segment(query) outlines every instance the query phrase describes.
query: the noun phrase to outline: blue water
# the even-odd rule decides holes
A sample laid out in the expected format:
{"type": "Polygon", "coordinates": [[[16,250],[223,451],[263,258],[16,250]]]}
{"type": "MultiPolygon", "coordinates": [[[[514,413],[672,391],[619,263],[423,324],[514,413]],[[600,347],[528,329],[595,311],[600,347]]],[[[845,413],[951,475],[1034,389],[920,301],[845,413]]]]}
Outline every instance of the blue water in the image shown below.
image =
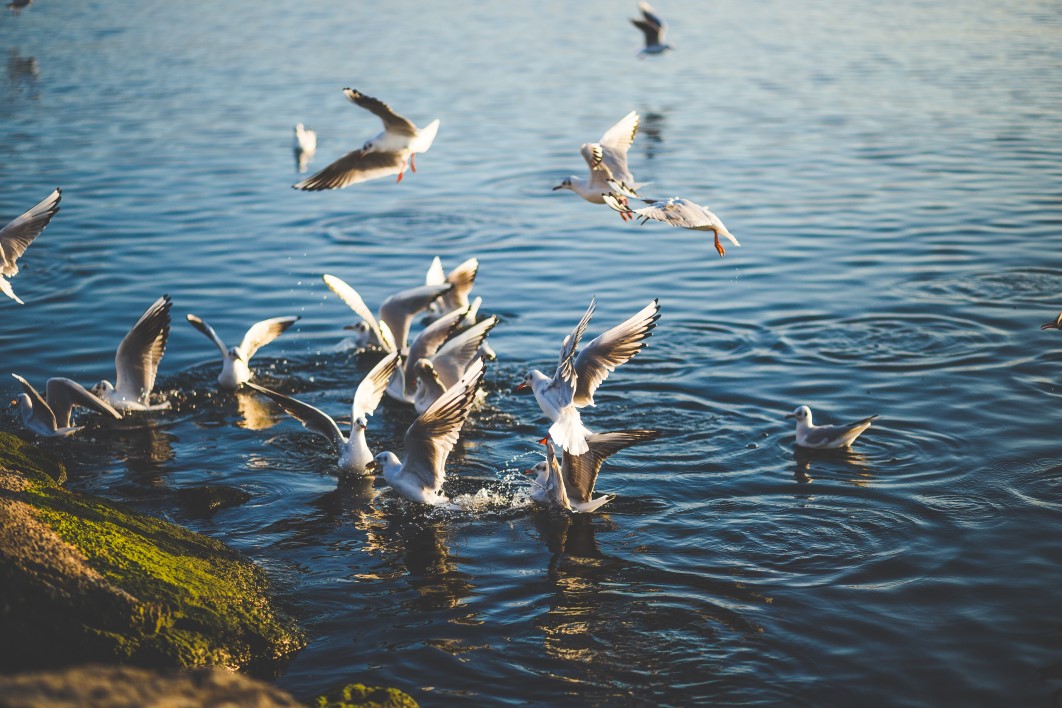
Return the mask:
{"type": "MultiPolygon", "coordinates": [[[[1056,2],[658,2],[678,50],[655,60],[636,60],[635,3],[259,3],[69,3],[39,0],[18,17],[0,16],[0,222],[63,186],[62,211],[27,253],[13,285],[27,305],[0,302],[0,373],[17,372],[39,385],[55,374],[90,383],[113,376],[113,351],[129,326],[163,292],[174,297],[174,323],[159,382],[174,411],[40,445],[68,463],[74,487],[120,499],[225,541],[262,564],[312,640],[275,681],[302,699],[349,679],[401,686],[426,705],[540,704],[1043,705],[1062,688],[1060,598],[1062,333],[1037,329],[1062,308],[1062,14],[1056,2]],[[215,393],[215,349],[182,320],[194,311],[233,343],[254,320],[297,313],[301,322],[256,358],[259,380],[346,416],[353,387],[373,362],[340,346],[352,314],[319,280],[328,271],[351,283],[374,307],[393,291],[419,283],[435,254],[449,266],[476,255],[484,310],[503,319],[490,338],[500,357],[487,373],[488,407],[473,417],[450,463],[450,495],[487,490],[493,503],[477,512],[422,514],[370,480],[338,489],[327,445],[257,397],[215,393]],[[591,336],[659,297],[663,314],[650,347],[606,381],[585,420],[593,430],[657,427],[665,438],[621,453],[603,470],[598,488],[619,496],[598,515],[571,519],[526,507],[524,469],[538,460],[546,426],[533,400],[508,393],[529,365],[546,369],[593,294],[600,301],[591,336]],[[553,185],[586,169],[577,150],[633,108],[643,119],[629,162],[648,195],[680,195],[710,205],[742,242],[719,260],[704,233],[632,224],[553,185]],[[323,194],[296,192],[290,130],[300,120],[319,132],[315,170],[376,134],[377,120],[344,100],[344,85],[378,96],[415,122],[443,121],[436,143],[399,186],[389,178],[323,194]],[[847,456],[799,451],[785,413],[804,403],[829,423],[882,414],[847,456]],[[250,502],[200,519],[177,504],[175,490],[205,484],[234,485],[252,494],[250,502]]],[[[389,401],[371,422],[370,445],[398,450],[413,412],[389,401]]],[[[7,408],[0,429],[29,436],[7,408]]]]}

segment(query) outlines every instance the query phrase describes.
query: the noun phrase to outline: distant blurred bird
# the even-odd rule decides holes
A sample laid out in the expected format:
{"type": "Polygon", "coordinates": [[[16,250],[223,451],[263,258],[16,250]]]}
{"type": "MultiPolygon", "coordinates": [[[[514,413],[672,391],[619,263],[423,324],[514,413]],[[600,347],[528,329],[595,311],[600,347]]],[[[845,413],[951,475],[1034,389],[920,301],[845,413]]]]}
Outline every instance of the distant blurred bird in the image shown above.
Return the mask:
{"type": "Polygon", "coordinates": [[[639,209],[632,209],[626,202],[624,197],[613,194],[605,194],[604,201],[609,207],[619,212],[642,217],[642,224],[649,220],[662,221],[675,227],[695,230],[712,231],[715,237],[714,245],[721,258],[726,253],[718,237],[723,236],[736,246],[740,246],[739,242],[726,228],[720,219],[707,208],[688,200],[677,197],[656,200],[650,199],[642,199],[650,206],[639,209]]]}
{"type": "Polygon", "coordinates": [[[228,348],[209,324],[194,314],[187,314],[186,318],[189,323],[213,342],[222,354],[223,360],[223,368],[217,379],[220,386],[227,389],[235,389],[252,378],[252,373],[249,367],[249,360],[259,349],[277,338],[301,317],[295,316],[279,317],[258,322],[251,326],[245,334],[239,346],[228,348]]]}
{"type": "Polygon", "coordinates": [[[842,425],[827,425],[815,426],[812,421],[812,414],[809,407],[805,405],[799,407],[784,417],[796,419],[796,443],[802,447],[816,449],[835,449],[850,446],[861,433],[871,426],[873,420],[878,419],[877,415],[870,416],[853,423],[842,425]]]}
{"type": "MultiPolygon", "coordinates": [[[[589,180],[572,175],[562,181],[553,191],[565,189],[573,191],[587,201],[598,204],[605,203],[602,195],[610,192],[617,193],[621,197],[637,197],[636,191],[639,187],[629,169],[627,160],[629,149],[638,131],[639,125],[639,117],[638,112],[632,111],[606,131],[598,142],[581,145],[581,153],[590,170],[589,180]]],[[[626,221],[628,216],[621,213],[626,221]]]]}
{"type": "Polygon", "coordinates": [[[16,374],[11,375],[21,383],[24,392],[18,395],[16,401],[19,407],[25,428],[43,437],[67,437],[82,428],[71,424],[71,412],[74,407],[85,407],[107,415],[114,419],[121,419],[121,415],[108,404],[95,396],[78,383],[66,378],[56,377],[48,379],[46,383],[46,398],[42,397],[27,380],[16,374]]]}
{"type": "Polygon", "coordinates": [[[170,408],[170,401],[152,405],[149,398],[156,379],[158,366],[165,351],[170,327],[170,311],[173,303],[168,295],[163,295],[148,308],[124,337],[117,350],[115,359],[116,373],[115,385],[104,379],[90,389],[92,393],[120,412],[161,410],[170,408]]]}
{"type": "Polygon", "coordinates": [[[317,143],[317,139],[316,132],[310,129],[305,128],[302,123],[297,123],[294,129],[293,148],[299,172],[304,172],[307,166],[312,160],[315,154],[317,143]]]}
{"type": "Polygon", "coordinates": [[[1058,330],[1062,330],[1062,313],[1060,313],[1056,319],[1045,323],[1040,327],[1041,330],[1054,329],[1058,330]]]}
{"type": "Polygon", "coordinates": [[[61,189],[57,188],[47,197],[36,205],[13,220],[0,230],[0,290],[21,305],[25,303],[16,296],[10,284],[5,278],[14,277],[19,271],[16,261],[43,230],[58,211],[61,197],[61,189]]]}
{"type": "Polygon", "coordinates": [[[375,98],[364,95],[353,89],[345,88],[344,93],[350,101],[370,111],[382,120],[385,130],[365,143],[361,149],[350,152],[307,179],[293,185],[296,189],[312,191],[341,188],[360,182],[396,174],[400,183],[407,166],[416,173],[414,158],[416,153],[427,152],[433,142],[439,126],[439,119],[434,120],[422,129],[418,129],[412,122],[397,114],[386,104],[375,98]]]}
{"type": "Polygon", "coordinates": [[[642,14],[642,18],[631,19],[632,24],[642,31],[645,37],[645,46],[638,54],[639,58],[643,58],[648,55],[662,54],[675,48],[664,41],[667,28],[666,24],[661,20],[652,6],[647,2],[640,2],[638,7],[642,14]]]}
{"type": "Polygon", "coordinates": [[[398,353],[391,353],[375,365],[358,386],[354,395],[351,412],[351,426],[349,438],[343,435],[334,419],[318,408],[248,381],[247,386],[271,399],[309,430],[331,440],[339,455],[337,465],[342,473],[364,473],[373,459],[365,438],[367,416],[371,416],[379,405],[388,382],[392,376],[398,361],[398,353]]]}
{"type": "Polygon", "coordinates": [[[6,7],[10,8],[13,15],[19,15],[22,9],[26,8],[31,4],[32,0],[13,0],[7,4],[6,7]]]}

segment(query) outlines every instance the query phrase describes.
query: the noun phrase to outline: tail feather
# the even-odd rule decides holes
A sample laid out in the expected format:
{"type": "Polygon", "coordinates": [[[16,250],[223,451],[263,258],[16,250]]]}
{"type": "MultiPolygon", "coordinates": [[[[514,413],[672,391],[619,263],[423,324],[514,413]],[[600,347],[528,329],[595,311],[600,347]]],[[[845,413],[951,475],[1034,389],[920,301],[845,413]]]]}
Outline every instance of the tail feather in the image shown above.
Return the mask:
{"type": "Polygon", "coordinates": [[[604,495],[588,502],[580,502],[572,501],[570,502],[575,511],[582,513],[590,513],[595,511],[616,497],[613,495],[604,495]]]}

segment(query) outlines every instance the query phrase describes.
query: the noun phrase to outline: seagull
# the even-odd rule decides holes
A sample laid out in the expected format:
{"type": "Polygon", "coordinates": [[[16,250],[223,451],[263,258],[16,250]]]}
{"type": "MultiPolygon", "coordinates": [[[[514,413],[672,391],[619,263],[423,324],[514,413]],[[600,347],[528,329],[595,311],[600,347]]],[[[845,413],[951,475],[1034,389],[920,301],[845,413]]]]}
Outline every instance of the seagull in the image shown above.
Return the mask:
{"type": "Polygon", "coordinates": [[[301,422],[307,429],[332,441],[339,453],[338,466],[343,474],[364,474],[373,458],[365,440],[366,417],[372,415],[380,404],[386,387],[393,374],[398,361],[398,354],[393,352],[377,363],[360,383],[355,392],[351,412],[351,428],[349,438],[344,436],[334,419],[318,408],[248,381],[247,386],[269,397],[289,414],[301,422]]]}
{"type": "Polygon", "coordinates": [[[95,396],[80,384],[66,378],[58,377],[49,378],[46,384],[46,398],[42,397],[34,387],[24,378],[16,374],[11,375],[21,383],[24,392],[16,397],[25,428],[43,437],[66,437],[82,429],[82,426],[72,426],[71,421],[71,411],[76,406],[90,408],[120,420],[122,415],[108,404],[95,396]]]}
{"type": "Polygon", "coordinates": [[[656,200],[650,199],[642,199],[650,206],[639,209],[631,209],[623,196],[618,197],[613,194],[605,194],[602,199],[610,208],[621,213],[641,217],[643,226],[648,220],[662,221],[675,227],[693,230],[712,231],[715,237],[714,245],[721,258],[726,253],[718,238],[722,235],[736,246],[740,246],[739,242],[726,228],[720,219],[707,208],[688,200],[677,197],[656,200]]]}
{"type": "Polygon", "coordinates": [[[842,425],[813,425],[811,411],[807,405],[796,408],[792,413],[784,417],[796,419],[796,443],[800,446],[813,449],[835,449],[850,446],[860,434],[870,427],[873,420],[877,419],[879,415],[873,415],[853,423],[842,425]]]}
{"type": "Polygon", "coordinates": [[[385,479],[394,490],[408,499],[433,505],[446,504],[449,500],[440,492],[445,479],[446,460],[459,438],[460,431],[470,412],[484,373],[482,360],[480,359],[468,369],[463,377],[414,421],[405,434],[404,440],[406,457],[404,463],[392,452],[380,452],[369,465],[370,470],[380,469],[385,479]]]}
{"type": "Polygon", "coordinates": [[[450,283],[421,286],[401,291],[387,298],[379,308],[379,321],[373,315],[357,291],[337,277],[327,274],[321,277],[329,288],[363,320],[357,324],[347,328],[358,332],[357,339],[359,347],[376,346],[387,352],[397,351],[401,353],[407,351],[409,331],[413,318],[419,313],[429,308],[434,301],[453,287],[450,283]]]}
{"type": "MultiPolygon", "coordinates": [[[[582,144],[581,153],[590,168],[589,180],[572,175],[563,180],[553,191],[565,189],[573,191],[585,200],[597,204],[605,203],[603,195],[610,192],[618,192],[624,197],[637,197],[636,190],[639,186],[635,182],[627,164],[627,153],[637,133],[639,125],[639,116],[636,111],[631,111],[612,127],[608,129],[597,143],[582,144]]],[[[627,221],[628,215],[620,213],[627,221]]]]}
{"type": "Polygon", "coordinates": [[[13,277],[19,272],[16,262],[30,245],[49,223],[51,219],[59,210],[59,204],[61,197],[61,189],[57,188],[42,201],[7,224],[0,232],[0,290],[19,304],[25,303],[16,296],[10,284],[6,279],[13,277]]]}
{"type": "Polygon", "coordinates": [[[479,265],[478,259],[471,257],[455,268],[448,274],[444,273],[441,261],[436,255],[425,279],[425,285],[432,286],[450,283],[453,287],[438,300],[432,303],[428,317],[429,321],[433,321],[439,317],[455,310],[467,310],[469,306],[469,294],[473,288],[479,265]]]}
{"type": "Polygon", "coordinates": [[[454,311],[440,318],[422,330],[402,357],[403,361],[387,390],[388,395],[397,400],[407,403],[413,403],[416,386],[416,380],[413,364],[423,358],[431,358],[454,332],[464,316],[464,311],[454,311]]]}
{"type": "Polygon", "coordinates": [[[657,299],[652,300],[646,307],[627,320],[603,333],[593,340],[576,356],[575,352],[596,307],[596,297],[574,330],[563,341],[557,369],[553,377],[549,378],[536,369],[529,370],[515,390],[531,389],[541,409],[555,423],[550,429],[550,434],[564,450],[574,455],[582,455],[589,450],[585,438],[592,433],[582,425],[578,409],[594,403],[593,396],[599,386],[615,368],[630,360],[642,349],[659,319],[659,304],[657,299]]]}
{"type": "Polygon", "coordinates": [[[348,153],[312,176],[294,185],[295,189],[311,191],[341,188],[360,182],[396,174],[398,182],[402,181],[407,165],[416,173],[414,158],[416,153],[427,152],[435,138],[439,125],[438,118],[420,130],[407,119],[395,113],[386,103],[349,88],[344,88],[343,92],[350,101],[373,113],[383,121],[384,131],[365,143],[362,148],[348,153]]]}
{"type": "Polygon", "coordinates": [[[632,24],[642,31],[645,36],[645,46],[638,54],[639,58],[643,58],[648,55],[662,54],[675,48],[664,42],[667,26],[656,14],[654,9],[648,2],[640,2],[638,7],[642,14],[642,18],[634,18],[630,20],[632,24]]]}
{"type": "Polygon", "coordinates": [[[492,316],[448,340],[431,358],[421,357],[413,361],[410,374],[416,381],[413,399],[414,406],[418,413],[422,413],[460,379],[474,362],[481,356],[486,343],[486,337],[499,321],[498,316],[492,316]]]}
{"type": "Polygon", "coordinates": [[[589,452],[577,457],[566,452],[562,453],[563,464],[558,466],[554,449],[548,436],[540,441],[546,448],[547,461],[538,463],[523,474],[537,474],[537,478],[532,485],[531,497],[534,501],[545,504],[554,504],[570,511],[588,513],[594,511],[613,499],[611,494],[593,499],[594,488],[601,466],[608,457],[630,446],[660,438],[660,432],[655,430],[626,430],[591,435],[587,440],[589,452]]]}
{"type": "Polygon", "coordinates": [[[250,358],[263,346],[271,342],[301,318],[297,316],[278,317],[257,322],[246,332],[240,345],[228,349],[210,325],[194,314],[187,314],[186,319],[194,327],[214,342],[223,356],[223,368],[217,379],[220,386],[227,389],[236,389],[241,384],[250,380],[252,373],[248,366],[250,358]]]}
{"type": "Polygon", "coordinates": [[[1058,330],[1062,330],[1062,313],[1060,313],[1056,319],[1045,323],[1040,327],[1041,330],[1054,329],[1058,330]]]}
{"type": "Polygon", "coordinates": [[[19,15],[22,9],[26,8],[31,4],[32,0],[13,0],[7,4],[6,7],[10,8],[13,15],[19,15]]]}
{"type": "Polygon", "coordinates": [[[108,380],[101,380],[90,391],[120,412],[169,409],[169,400],[155,405],[150,404],[150,395],[155,383],[158,366],[165,350],[170,328],[170,310],[173,302],[168,295],[163,295],[150,306],[125,336],[119,346],[115,358],[116,382],[113,386],[108,380]]]}
{"type": "Polygon", "coordinates": [[[299,172],[304,172],[308,164],[314,157],[317,145],[317,139],[316,132],[310,129],[305,128],[302,123],[297,123],[294,128],[293,148],[299,172]]]}

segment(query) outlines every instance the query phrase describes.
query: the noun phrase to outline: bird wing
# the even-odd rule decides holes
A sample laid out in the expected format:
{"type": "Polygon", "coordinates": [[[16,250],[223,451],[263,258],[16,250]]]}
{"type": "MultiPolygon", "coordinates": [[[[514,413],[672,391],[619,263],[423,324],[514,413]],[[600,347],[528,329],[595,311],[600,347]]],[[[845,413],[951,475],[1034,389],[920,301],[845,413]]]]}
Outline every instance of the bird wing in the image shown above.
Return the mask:
{"type": "Polygon", "coordinates": [[[405,118],[394,112],[389,105],[373,97],[367,96],[355,90],[344,87],[343,92],[350,101],[374,114],[381,119],[386,130],[392,133],[409,136],[416,136],[418,131],[415,125],[405,118]]]}
{"type": "Polygon", "coordinates": [[[293,188],[306,191],[317,191],[341,188],[357,183],[401,173],[404,162],[403,156],[399,152],[379,151],[367,151],[359,149],[350,152],[325,167],[315,174],[295,184],[293,188]]]}
{"type": "Polygon", "coordinates": [[[61,189],[57,188],[47,197],[30,209],[18,216],[0,230],[0,275],[11,277],[18,273],[16,261],[48,224],[53,216],[59,211],[59,204],[61,197],[61,189]]]}
{"type": "Polygon", "coordinates": [[[57,430],[56,419],[54,413],[46,401],[28,381],[22,377],[14,373],[11,375],[19,381],[24,391],[32,400],[32,409],[34,418],[39,418],[53,430],[57,430]]]}
{"type": "Polygon", "coordinates": [[[71,427],[70,417],[72,409],[76,406],[88,408],[107,415],[114,419],[121,419],[122,415],[109,404],[87,390],[80,384],[67,378],[59,377],[52,377],[46,383],[46,396],[59,428],[71,427]]]}
{"type": "Polygon", "coordinates": [[[168,295],[163,295],[150,306],[126,335],[118,347],[115,359],[116,373],[115,389],[126,398],[145,401],[154,387],[158,366],[166,347],[170,326],[170,310],[173,302],[168,295]]]}
{"type": "Polygon", "coordinates": [[[660,436],[660,432],[655,430],[627,430],[590,435],[586,441],[590,451],[576,457],[564,451],[562,472],[569,495],[578,502],[590,503],[599,471],[604,461],[613,454],[632,445],[656,439],[660,436]]]}
{"type": "Polygon", "coordinates": [[[386,322],[394,338],[396,349],[400,351],[404,350],[407,344],[411,321],[415,315],[429,307],[433,301],[449,290],[452,286],[447,282],[439,285],[423,286],[416,287],[401,291],[387,298],[380,307],[380,319],[386,322]]]}
{"type": "Polygon", "coordinates": [[[808,431],[804,440],[810,445],[832,444],[841,440],[855,432],[866,428],[879,415],[873,415],[853,423],[841,425],[826,425],[816,426],[808,431]]]}
{"type": "Polygon", "coordinates": [[[551,501],[561,507],[570,511],[572,509],[565,484],[563,471],[557,461],[554,447],[550,438],[546,437],[545,441],[547,471],[545,489],[551,501]]]}
{"type": "Polygon", "coordinates": [[[186,314],[186,318],[189,323],[199,331],[209,338],[214,343],[221,353],[223,357],[227,357],[227,349],[224,343],[216,333],[212,327],[199,317],[193,314],[186,314]]]}
{"type": "Polygon", "coordinates": [[[548,395],[555,397],[555,402],[562,408],[570,404],[574,398],[577,382],[577,372],[574,365],[575,352],[596,307],[596,297],[594,297],[585,313],[571,334],[565,337],[559,356],[558,367],[551,381],[546,390],[548,395]]]}
{"type": "MultiPolygon", "coordinates": [[[[377,336],[378,341],[385,344],[393,340],[384,337],[380,326],[372,312],[366,305],[360,295],[350,286],[342,280],[329,274],[325,274],[321,277],[328,287],[363,320],[377,336]]],[[[392,350],[396,348],[392,346],[392,350]]]]}
{"type": "Polygon", "coordinates": [[[408,396],[412,396],[415,391],[417,378],[414,369],[416,362],[423,358],[431,359],[457,328],[463,319],[465,314],[464,310],[456,310],[441,317],[423,329],[413,342],[406,357],[405,380],[405,391],[408,396]]]}
{"type": "Polygon", "coordinates": [[[404,469],[416,474],[422,482],[436,490],[440,489],[444,481],[446,460],[459,438],[461,429],[469,414],[484,373],[482,360],[477,360],[459,381],[434,402],[408,429],[405,435],[405,454],[404,469]]]}
{"type": "Polygon", "coordinates": [[[598,336],[579,352],[574,364],[577,375],[576,388],[573,402],[578,408],[593,404],[593,395],[600,385],[615,368],[628,361],[644,347],[646,340],[650,337],[659,317],[659,302],[655,298],[643,309],[628,319],[598,336]]]}
{"type": "Polygon", "coordinates": [[[331,417],[316,407],[297,400],[288,396],[261,386],[252,382],[247,382],[245,385],[270,398],[289,414],[300,422],[305,428],[330,440],[338,450],[345,440],[338,426],[331,417]]]}
{"type": "Polygon", "coordinates": [[[479,260],[473,256],[455,268],[447,275],[446,280],[453,287],[443,296],[443,311],[450,311],[468,306],[468,296],[472,289],[478,272],[479,260]]]}
{"type": "Polygon", "coordinates": [[[425,278],[425,285],[438,285],[446,282],[446,275],[439,257],[435,256],[425,278]]]}
{"type": "Polygon", "coordinates": [[[606,131],[599,141],[602,147],[621,152],[625,156],[631,145],[638,131],[640,122],[639,114],[635,111],[631,111],[606,131]]]}
{"type": "Polygon", "coordinates": [[[696,230],[706,230],[714,225],[707,210],[699,205],[678,197],[664,200],[644,200],[650,205],[645,208],[634,210],[636,214],[644,218],[665,222],[675,227],[696,230]]]}
{"type": "Polygon", "coordinates": [[[457,382],[472,362],[488,334],[498,324],[499,319],[495,314],[483,321],[467,329],[451,339],[440,348],[432,359],[433,366],[444,386],[450,386],[457,382]]]}
{"type": "Polygon", "coordinates": [[[660,44],[661,28],[657,25],[644,19],[631,19],[632,24],[643,32],[645,39],[646,47],[660,44]]]}
{"type": "Polygon", "coordinates": [[[248,361],[255,354],[258,349],[274,340],[301,318],[298,316],[288,316],[268,319],[256,323],[248,329],[240,345],[240,349],[248,361]]]}
{"type": "Polygon", "coordinates": [[[371,416],[379,405],[399,360],[399,353],[391,352],[376,364],[359,384],[354,395],[352,407],[352,423],[362,416],[371,416]]]}

